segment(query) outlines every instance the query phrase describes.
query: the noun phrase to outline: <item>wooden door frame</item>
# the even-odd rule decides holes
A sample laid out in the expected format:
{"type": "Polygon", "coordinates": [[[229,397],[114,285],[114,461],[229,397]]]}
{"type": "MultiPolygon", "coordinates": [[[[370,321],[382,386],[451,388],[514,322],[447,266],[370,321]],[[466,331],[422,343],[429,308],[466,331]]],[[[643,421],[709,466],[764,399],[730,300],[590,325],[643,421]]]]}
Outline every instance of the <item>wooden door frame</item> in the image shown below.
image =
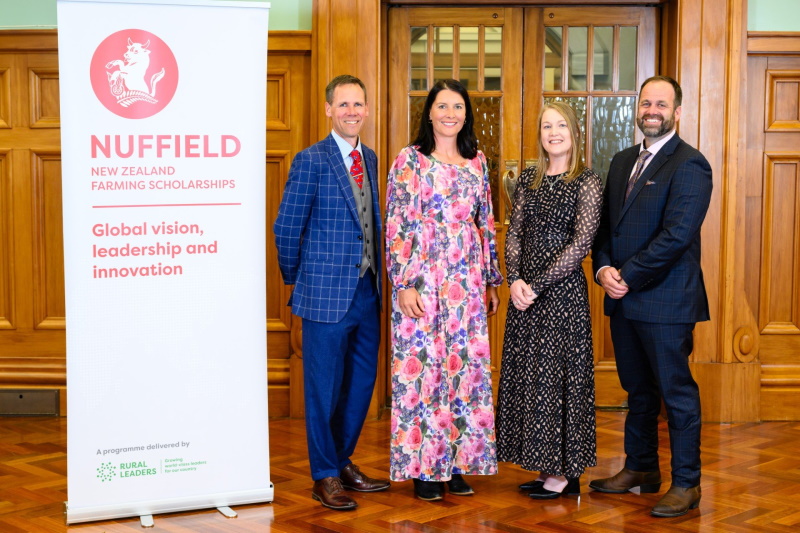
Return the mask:
{"type": "MultiPolygon", "coordinates": [[[[714,169],[714,189],[711,206],[702,231],[703,266],[713,321],[698,325],[695,336],[697,349],[690,362],[701,389],[704,421],[754,421],[759,419],[758,399],[759,393],[757,351],[757,328],[738,268],[744,264],[746,237],[744,222],[739,215],[744,205],[744,120],[738,111],[748,104],[744,80],[746,69],[747,0],[669,0],[642,2],[593,0],[591,4],[639,5],[643,3],[660,5],[660,50],[659,73],[674,76],[685,89],[680,136],[704,153],[714,169]]],[[[333,31],[333,27],[361,28],[366,30],[359,34],[354,74],[371,81],[369,95],[372,100],[388,93],[388,78],[384,66],[388,57],[387,10],[402,0],[314,0],[315,42],[325,47],[314,46],[319,79],[326,79],[339,70],[335,66],[352,63],[351,40],[333,31]]],[[[384,110],[374,108],[364,138],[377,147],[382,174],[388,167],[386,136],[390,128],[384,110]]],[[[459,5],[504,5],[490,0],[460,0],[459,5]]],[[[557,2],[516,0],[512,5],[551,5],[557,2]]],[[[571,0],[559,0],[560,5],[586,4],[571,0]]],[[[406,5],[428,3],[420,0],[403,0],[406,5]]]]}

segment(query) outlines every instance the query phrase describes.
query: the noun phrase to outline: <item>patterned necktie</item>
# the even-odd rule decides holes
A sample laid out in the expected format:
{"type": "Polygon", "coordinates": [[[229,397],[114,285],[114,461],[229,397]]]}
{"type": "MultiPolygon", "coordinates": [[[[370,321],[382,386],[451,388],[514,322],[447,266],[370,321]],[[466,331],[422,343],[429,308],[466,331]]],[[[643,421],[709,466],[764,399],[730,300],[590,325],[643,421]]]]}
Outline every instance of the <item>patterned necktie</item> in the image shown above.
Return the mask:
{"type": "Polygon", "coordinates": [[[647,160],[652,154],[648,151],[644,149],[639,155],[636,162],[635,169],[628,182],[625,194],[625,200],[627,200],[636,182],[642,173],[644,165],[647,160]]]}
{"type": "Polygon", "coordinates": [[[350,173],[359,188],[362,188],[363,184],[363,171],[361,155],[358,150],[353,150],[350,154],[353,160],[353,162],[350,168],[350,173]]]}

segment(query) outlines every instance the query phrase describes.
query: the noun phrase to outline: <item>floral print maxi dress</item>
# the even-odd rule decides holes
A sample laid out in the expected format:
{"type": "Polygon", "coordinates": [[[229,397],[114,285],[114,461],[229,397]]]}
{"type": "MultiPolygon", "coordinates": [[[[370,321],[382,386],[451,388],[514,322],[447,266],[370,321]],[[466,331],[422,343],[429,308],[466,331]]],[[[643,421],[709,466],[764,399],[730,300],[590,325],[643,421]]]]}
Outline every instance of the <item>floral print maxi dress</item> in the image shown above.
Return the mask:
{"type": "Polygon", "coordinates": [[[495,474],[497,466],[489,348],[485,299],[487,285],[496,286],[503,283],[496,252],[494,223],[485,156],[480,152],[464,166],[443,163],[418,151],[413,146],[402,149],[390,171],[387,189],[387,215],[386,228],[387,266],[392,287],[392,432],[390,470],[392,480],[399,481],[415,478],[430,481],[447,481],[454,474],[495,474]],[[398,290],[416,288],[424,303],[425,315],[418,319],[404,316],[397,303],[398,290]]]}

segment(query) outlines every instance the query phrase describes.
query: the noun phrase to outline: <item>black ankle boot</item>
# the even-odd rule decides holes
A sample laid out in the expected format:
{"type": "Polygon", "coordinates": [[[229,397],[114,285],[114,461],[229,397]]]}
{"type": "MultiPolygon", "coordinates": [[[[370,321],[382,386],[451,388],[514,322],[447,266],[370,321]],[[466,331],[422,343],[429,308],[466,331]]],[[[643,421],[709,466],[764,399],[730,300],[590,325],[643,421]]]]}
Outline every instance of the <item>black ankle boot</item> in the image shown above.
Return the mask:
{"type": "Polygon", "coordinates": [[[444,482],[429,481],[425,481],[413,478],[414,490],[416,497],[426,501],[435,501],[443,499],[444,491],[444,482]]]}
{"type": "Polygon", "coordinates": [[[454,495],[465,496],[474,494],[474,490],[470,486],[463,478],[461,474],[452,474],[451,478],[452,479],[446,482],[450,493],[454,495]]]}

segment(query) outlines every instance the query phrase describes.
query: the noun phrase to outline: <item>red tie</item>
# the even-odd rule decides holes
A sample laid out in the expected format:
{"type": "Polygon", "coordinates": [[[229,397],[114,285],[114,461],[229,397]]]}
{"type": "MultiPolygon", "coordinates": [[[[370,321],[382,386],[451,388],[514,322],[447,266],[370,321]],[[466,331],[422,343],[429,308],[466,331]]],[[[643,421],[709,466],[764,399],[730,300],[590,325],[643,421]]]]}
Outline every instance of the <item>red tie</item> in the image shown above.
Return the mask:
{"type": "Polygon", "coordinates": [[[363,172],[361,155],[358,150],[353,150],[350,154],[353,160],[353,162],[350,168],[350,173],[359,188],[362,188],[363,184],[363,172]]]}

